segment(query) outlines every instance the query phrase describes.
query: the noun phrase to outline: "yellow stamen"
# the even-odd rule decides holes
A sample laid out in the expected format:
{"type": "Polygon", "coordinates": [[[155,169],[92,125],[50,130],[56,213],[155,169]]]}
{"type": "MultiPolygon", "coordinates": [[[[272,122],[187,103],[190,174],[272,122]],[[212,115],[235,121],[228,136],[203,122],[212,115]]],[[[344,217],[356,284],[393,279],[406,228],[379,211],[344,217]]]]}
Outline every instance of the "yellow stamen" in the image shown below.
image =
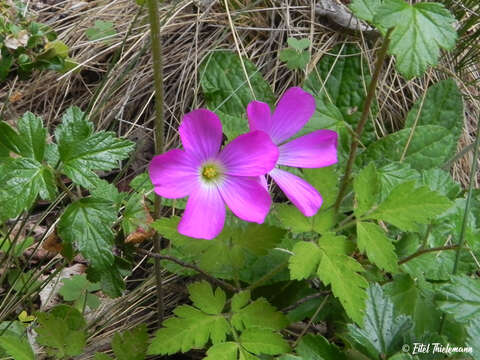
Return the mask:
{"type": "Polygon", "coordinates": [[[202,173],[203,176],[208,179],[212,179],[218,176],[218,174],[217,169],[213,166],[205,166],[202,173]]]}

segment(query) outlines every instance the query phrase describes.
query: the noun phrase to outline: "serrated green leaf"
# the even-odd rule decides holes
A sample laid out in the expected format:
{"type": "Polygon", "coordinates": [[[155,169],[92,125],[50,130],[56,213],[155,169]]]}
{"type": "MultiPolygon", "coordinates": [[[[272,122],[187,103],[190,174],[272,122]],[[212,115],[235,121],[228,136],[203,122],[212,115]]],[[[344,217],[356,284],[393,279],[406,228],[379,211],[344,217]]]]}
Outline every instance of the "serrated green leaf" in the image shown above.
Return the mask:
{"type": "Polygon", "coordinates": [[[264,298],[259,298],[247,306],[235,312],[231,319],[232,325],[239,330],[252,327],[260,327],[275,330],[282,330],[287,324],[287,320],[283,314],[279,312],[264,298]]]}
{"type": "Polygon", "coordinates": [[[121,333],[115,333],[112,342],[112,347],[117,360],[144,360],[148,346],[148,342],[149,338],[146,324],[141,324],[133,329],[125,331],[121,333]]]}
{"type": "Polygon", "coordinates": [[[100,285],[92,283],[88,281],[85,274],[80,275],[76,275],[70,278],[62,279],[64,285],[60,288],[59,293],[65,301],[77,301],[81,310],[85,303],[91,309],[97,308],[99,304],[99,301],[97,297],[88,293],[100,290],[100,285]]]}
{"type": "Polygon", "coordinates": [[[321,207],[320,212],[325,210],[332,206],[336,199],[338,192],[338,188],[340,180],[340,177],[337,173],[337,166],[330,166],[326,167],[313,169],[303,169],[304,179],[309,183],[322,195],[323,202],[321,207]]]}
{"type": "Polygon", "coordinates": [[[355,210],[355,215],[358,217],[364,214],[371,209],[375,205],[378,203],[381,192],[381,183],[375,167],[374,163],[370,163],[369,165],[361,170],[354,180],[354,188],[356,200],[357,202],[355,210]]]}
{"type": "Polygon", "coordinates": [[[443,170],[439,169],[429,169],[421,172],[420,184],[427,186],[431,190],[441,194],[453,200],[459,196],[462,190],[459,184],[453,181],[452,176],[447,172],[443,170]]]}
{"type": "Polygon", "coordinates": [[[103,170],[107,171],[119,166],[119,161],[125,159],[134,147],[134,143],[128,140],[116,138],[113,132],[101,131],[93,134],[93,125],[86,119],[85,114],[79,109],[74,107],[67,110],[63,117],[62,125],[58,126],[55,135],[57,140],[60,159],[62,162],[62,171],[76,183],[88,189],[95,189],[99,182],[99,177],[93,172],[96,170],[103,170]]]}
{"type": "Polygon", "coordinates": [[[416,126],[428,125],[433,124],[444,127],[450,130],[457,140],[461,134],[463,128],[464,118],[464,109],[462,95],[456,83],[453,79],[439,81],[439,82],[429,87],[426,91],[425,98],[422,96],[417,100],[409,112],[406,119],[405,127],[412,128],[416,122],[416,126]]]}
{"type": "Polygon", "coordinates": [[[116,34],[116,31],[112,22],[97,20],[96,19],[94,26],[89,28],[85,31],[85,33],[87,37],[90,41],[93,41],[101,39],[108,37],[110,37],[116,34]]]}
{"type": "Polygon", "coordinates": [[[398,131],[383,138],[370,145],[367,150],[361,157],[366,161],[374,160],[379,165],[386,165],[391,162],[403,161],[409,164],[415,169],[419,170],[428,169],[441,166],[455,154],[457,143],[456,139],[449,129],[436,125],[423,125],[415,128],[414,133],[409,142],[412,129],[408,128],[398,131]],[[407,150],[403,156],[405,147],[407,147],[407,150]]]}
{"type": "Polygon", "coordinates": [[[411,168],[409,164],[407,163],[392,162],[376,170],[380,179],[381,185],[381,192],[380,201],[384,201],[395,187],[402,183],[409,181],[418,181],[420,176],[418,171],[411,168]]]}
{"type": "Polygon", "coordinates": [[[345,354],[341,352],[339,348],[333,344],[329,343],[327,339],[320,335],[315,336],[311,334],[306,334],[296,348],[296,352],[300,355],[302,360],[345,360],[346,358],[345,354]]]}
{"type": "Polygon", "coordinates": [[[367,296],[365,290],[368,286],[368,282],[359,274],[365,270],[359,263],[349,256],[339,254],[324,248],[324,252],[321,259],[317,272],[318,276],[325,285],[331,285],[333,294],[340,300],[348,316],[357,323],[362,323],[365,305],[365,300],[367,296]]]}
{"type": "Polygon", "coordinates": [[[287,342],[278,334],[270,331],[272,330],[258,328],[249,328],[242,333],[240,337],[240,342],[245,349],[255,354],[260,355],[260,354],[275,355],[282,354],[288,352],[290,348],[287,342]]]}
{"type": "Polygon", "coordinates": [[[142,195],[133,193],[129,198],[125,205],[123,213],[123,217],[121,225],[124,233],[126,236],[140,229],[147,230],[152,219],[145,205],[142,195]]]}
{"type": "Polygon", "coordinates": [[[440,310],[453,316],[456,321],[463,323],[480,317],[480,280],[471,278],[465,275],[460,276],[455,276],[451,278],[451,283],[442,287],[438,291],[438,296],[436,302],[440,310]]]}
{"type": "Polygon", "coordinates": [[[309,39],[308,38],[304,38],[298,39],[291,37],[290,36],[287,40],[288,45],[292,48],[298,51],[301,51],[307,49],[310,45],[311,43],[309,39]]]}
{"type": "Polygon", "coordinates": [[[254,95],[251,91],[244,72],[242,68],[242,62],[236,53],[227,51],[216,51],[209,55],[202,63],[199,70],[200,80],[201,87],[209,109],[221,112],[231,116],[244,117],[246,107],[250,101],[257,100],[265,102],[271,105],[275,104],[275,98],[269,84],[263,78],[261,74],[254,64],[247,59],[242,58],[254,95]]]}
{"type": "Polygon", "coordinates": [[[398,259],[393,245],[390,239],[385,236],[385,232],[377,224],[366,222],[357,222],[357,239],[359,250],[365,253],[366,251],[369,260],[380,268],[388,272],[394,273],[398,271],[398,264],[397,266],[398,259]]]}
{"type": "Polygon", "coordinates": [[[0,347],[4,349],[7,353],[9,355],[15,360],[35,360],[34,353],[29,343],[26,338],[20,338],[14,335],[6,334],[0,336],[0,347]]]}
{"type": "Polygon", "coordinates": [[[382,0],[353,0],[349,6],[355,16],[368,22],[372,23],[376,13],[378,9],[382,3],[382,0]]]}
{"type": "Polygon", "coordinates": [[[69,358],[82,353],[86,343],[86,334],[84,329],[86,324],[81,313],[72,307],[64,305],[59,305],[50,311],[50,313],[37,313],[37,319],[39,326],[35,329],[38,335],[36,339],[38,343],[47,347],[47,352],[59,359],[69,358]]]}
{"type": "Polygon", "coordinates": [[[235,294],[232,298],[231,303],[231,310],[234,312],[239,312],[240,310],[241,309],[247,305],[251,298],[251,294],[249,290],[245,290],[235,294]]]}
{"type": "MultiPolygon", "coordinates": [[[[332,116],[338,121],[343,120],[351,126],[355,127],[360,118],[363,107],[363,103],[366,95],[366,90],[371,79],[368,65],[363,59],[361,50],[357,45],[351,44],[345,44],[336,47],[329,51],[329,55],[324,55],[317,64],[316,68],[307,76],[303,88],[307,91],[315,96],[317,103],[317,108],[323,116],[331,117],[333,112],[328,110],[326,115],[324,112],[329,109],[327,104],[333,105],[338,108],[343,118],[341,120],[337,114],[332,116]]],[[[362,143],[367,144],[376,139],[373,129],[373,121],[368,121],[362,139],[362,143]]],[[[372,114],[376,111],[377,106],[375,102],[372,107],[372,114]]],[[[340,133],[340,143],[344,142],[340,133]]],[[[315,122],[315,116],[310,120],[315,122]]]]}
{"type": "Polygon", "coordinates": [[[207,356],[202,360],[238,360],[238,356],[239,346],[236,342],[226,342],[222,343],[216,344],[209,348],[207,352],[207,356]]]}
{"type": "Polygon", "coordinates": [[[480,358],[480,318],[477,318],[473,320],[467,325],[466,329],[468,336],[468,340],[467,344],[472,348],[472,353],[471,353],[474,360],[479,360],[480,358]]]}
{"type": "Polygon", "coordinates": [[[312,242],[298,241],[294,246],[292,250],[293,254],[289,260],[289,266],[291,279],[295,280],[299,280],[306,279],[315,273],[321,259],[322,254],[318,246],[312,242]]]}
{"type": "Polygon", "coordinates": [[[418,3],[411,5],[403,0],[384,0],[382,5],[377,10],[373,21],[385,35],[388,28],[393,28],[390,38],[388,51],[396,56],[396,67],[400,73],[409,79],[423,74],[429,65],[437,65],[440,48],[451,50],[455,45],[457,35],[453,25],[455,19],[443,5],[438,3],[418,3]]]}
{"type": "Polygon", "coordinates": [[[195,306],[204,312],[208,314],[215,315],[221,314],[225,306],[226,302],[226,294],[221,288],[217,287],[214,293],[211,285],[206,281],[202,281],[193,283],[188,286],[188,290],[190,294],[190,298],[195,306]]]}
{"type": "Polygon", "coordinates": [[[208,315],[193,307],[186,305],[182,305],[174,310],[176,317],[167,319],[163,324],[165,326],[156,332],[155,337],[149,347],[148,352],[149,355],[163,354],[173,354],[180,351],[185,352],[193,348],[203,348],[210,338],[214,344],[224,342],[228,333],[230,332],[230,326],[226,320],[222,315],[208,315]]]}
{"type": "Polygon", "coordinates": [[[90,263],[95,268],[99,271],[109,271],[114,262],[114,256],[112,252],[112,248],[114,239],[114,234],[111,228],[117,217],[116,211],[112,202],[101,199],[97,199],[89,197],[75,201],[67,207],[62,215],[58,224],[58,233],[64,242],[74,244],[90,263]]]}
{"type": "Polygon", "coordinates": [[[404,315],[394,316],[393,304],[389,298],[385,296],[381,288],[378,284],[374,284],[369,287],[365,315],[362,327],[350,324],[348,326],[350,337],[359,345],[359,349],[365,354],[372,358],[386,358],[398,351],[405,342],[405,338],[412,325],[410,318],[404,315]]]}
{"type": "Polygon", "coordinates": [[[0,189],[0,221],[17,216],[24,210],[28,210],[34,203],[39,195],[42,199],[51,200],[55,197],[57,190],[54,177],[52,170],[33,159],[25,158],[18,158],[10,160],[3,164],[0,176],[0,182],[2,186],[0,189]]]}
{"type": "Polygon", "coordinates": [[[406,182],[395,187],[385,201],[381,203],[377,209],[367,216],[366,218],[383,220],[392,224],[403,230],[417,230],[417,224],[427,224],[431,219],[447,210],[452,204],[447,198],[424,187],[420,187],[416,188],[414,182],[406,182]]]}
{"type": "Polygon", "coordinates": [[[249,132],[248,124],[247,120],[239,115],[230,115],[220,111],[216,112],[220,119],[222,124],[222,129],[229,142],[235,138],[240,135],[249,132]]]}
{"type": "Polygon", "coordinates": [[[299,51],[292,48],[287,48],[280,51],[279,55],[279,59],[287,64],[287,67],[291,70],[300,69],[305,69],[308,64],[310,60],[310,53],[307,51],[299,51]]]}
{"type": "Polygon", "coordinates": [[[239,231],[236,231],[234,235],[233,241],[240,246],[248,250],[255,255],[260,256],[266,255],[270,249],[274,248],[282,239],[285,234],[285,230],[277,227],[264,224],[257,224],[249,223],[246,227],[239,231]]]}

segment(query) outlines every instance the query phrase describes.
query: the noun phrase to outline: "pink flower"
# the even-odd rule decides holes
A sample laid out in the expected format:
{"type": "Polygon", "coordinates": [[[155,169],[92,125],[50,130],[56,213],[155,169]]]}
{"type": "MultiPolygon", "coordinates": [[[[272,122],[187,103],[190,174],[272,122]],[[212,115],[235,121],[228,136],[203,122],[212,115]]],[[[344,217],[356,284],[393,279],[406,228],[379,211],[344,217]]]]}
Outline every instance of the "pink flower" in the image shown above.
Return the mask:
{"type": "MultiPolygon", "coordinates": [[[[251,131],[261,130],[269,134],[272,140],[278,147],[280,155],[278,159],[277,165],[305,168],[316,168],[328,166],[337,163],[337,133],[330,130],[318,130],[290,141],[286,141],[301,130],[315,112],[315,101],[314,97],[300,88],[294,86],[285,92],[272,115],[268,104],[257,101],[250,102],[247,108],[247,115],[251,131]]],[[[306,216],[313,216],[321,206],[322,198],[316,189],[304,180],[288,172],[276,167],[268,173],[292,203],[306,216]]]]}
{"type": "Polygon", "coordinates": [[[179,131],[184,150],[175,149],[154,157],[149,167],[149,172],[156,194],[168,198],[180,198],[189,196],[183,216],[177,229],[180,233],[189,237],[212,239],[220,233],[224,224],[226,210],[225,203],[235,215],[244,220],[259,223],[263,222],[270,208],[271,200],[267,191],[258,180],[258,176],[264,175],[272,169],[277,161],[280,152],[264,131],[255,131],[239,136],[220,150],[222,139],[222,126],[217,114],[205,109],[199,109],[184,115],[179,131]]]}

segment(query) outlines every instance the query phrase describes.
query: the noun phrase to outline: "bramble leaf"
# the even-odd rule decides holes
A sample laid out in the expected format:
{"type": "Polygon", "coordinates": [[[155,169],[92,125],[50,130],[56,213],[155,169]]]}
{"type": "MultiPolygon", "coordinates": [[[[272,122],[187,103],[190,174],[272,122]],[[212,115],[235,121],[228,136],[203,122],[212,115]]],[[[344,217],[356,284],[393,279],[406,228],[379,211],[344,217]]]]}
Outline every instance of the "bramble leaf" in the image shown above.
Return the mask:
{"type": "Polygon", "coordinates": [[[455,45],[457,35],[453,25],[455,19],[443,5],[438,3],[418,3],[411,5],[403,0],[384,0],[382,5],[377,10],[373,22],[385,36],[388,28],[393,28],[390,38],[389,53],[394,54],[397,60],[397,68],[400,73],[409,79],[423,74],[429,65],[437,65],[440,48],[451,50],[455,45]]]}
{"type": "Polygon", "coordinates": [[[435,217],[449,208],[452,204],[446,197],[432,191],[425,187],[415,187],[414,181],[401,183],[401,184],[394,188],[386,200],[379,205],[377,209],[367,216],[367,218],[374,219],[383,220],[403,230],[417,230],[417,224],[425,224],[435,217]]]}
{"type": "Polygon", "coordinates": [[[106,200],[87,197],[74,202],[67,207],[62,215],[58,224],[58,233],[64,242],[74,244],[90,263],[95,270],[103,275],[108,276],[115,260],[112,249],[114,238],[114,234],[111,228],[118,217],[113,203],[106,200]]]}
{"type": "Polygon", "coordinates": [[[480,318],[480,281],[469,277],[465,275],[460,276],[455,276],[451,278],[451,283],[440,288],[438,292],[439,295],[436,302],[440,310],[453,316],[456,321],[463,323],[472,320],[480,318]]]}
{"type": "Polygon", "coordinates": [[[284,328],[288,322],[284,315],[276,310],[265,298],[259,298],[247,306],[235,312],[231,319],[231,323],[236,329],[241,330],[252,327],[260,327],[273,330],[279,330],[284,328]]]}
{"type": "Polygon", "coordinates": [[[110,170],[118,166],[119,161],[125,159],[134,148],[134,143],[128,140],[116,138],[113,132],[102,131],[93,133],[93,124],[86,119],[85,114],[79,109],[74,107],[68,109],[63,117],[62,124],[57,127],[55,134],[58,145],[58,149],[62,163],[62,171],[76,183],[88,189],[95,189],[99,182],[99,177],[92,171],[99,170],[110,170]]]}
{"type": "Polygon", "coordinates": [[[359,250],[367,253],[369,260],[380,268],[388,272],[395,273],[398,269],[398,264],[397,266],[398,259],[393,245],[390,239],[385,236],[385,231],[376,224],[368,222],[357,222],[357,239],[359,250]]]}
{"type": "Polygon", "coordinates": [[[55,197],[57,190],[55,180],[52,169],[39,163],[36,160],[28,158],[17,158],[15,159],[10,159],[3,164],[0,174],[0,182],[2,185],[0,188],[0,221],[5,220],[19,215],[22,211],[27,210],[33,205],[39,195],[43,199],[50,200],[55,197]]]}
{"type": "MultiPolygon", "coordinates": [[[[270,86],[263,78],[260,72],[252,62],[245,58],[240,59],[236,53],[227,51],[216,51],[209,55],[202,63],[199,68],[200,82],[204,96],[206,100],[208,108],[215,112],[219,111],[230,116],[239,117],[245,116],[245,109],[250,101],[257,100],[265,102],[272,105],[276,102],[270,86]],[[242,67],[242,59],[245,66],[248,77],[248,82],[242,67]],[[254,93],[253,95],[249,84],[250,84],[254,93]]],[[[221,119],[225,128],[226,126],[225,119],[221,119]]]]}
{"type": "Polygon", "coordinates": [[[289,267],[292,280],[299,280],[306,279],[315,273],[321,259],[322,255],[321,251],[317,245],[311,242],[299,241],[294,246],[292,250],[293,254],[289,260],[289,267]]]}
{"type": "Polygon", "coordinates": [[[381,287],[377,284],[373,284],[368,289],[368,296],[365,315],[362,327],[356,325],[350,324],[348,326],[350,336],[359,346],[362,352],[372,358],[386,358],[391,355],[400,350],[401,345],[405,343],[405,337],[412,326],[410,317],[403,315],[395,317],[393,304],[389,298],[385,296],[381,287]]]}

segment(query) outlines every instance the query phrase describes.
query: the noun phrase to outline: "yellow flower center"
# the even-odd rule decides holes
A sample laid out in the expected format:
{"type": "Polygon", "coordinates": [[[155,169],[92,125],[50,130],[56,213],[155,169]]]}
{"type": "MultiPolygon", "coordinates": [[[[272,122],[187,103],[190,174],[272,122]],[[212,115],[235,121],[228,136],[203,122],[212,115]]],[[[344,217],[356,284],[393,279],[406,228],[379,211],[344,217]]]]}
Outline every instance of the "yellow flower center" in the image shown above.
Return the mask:
{"type": "Polygon", "coordinates": [[[203,177],[209,180],[216,178],[219,174],[217,170],[214,166],[210,165],[208,165],[204,167],[202,173],[203,177]]]}

